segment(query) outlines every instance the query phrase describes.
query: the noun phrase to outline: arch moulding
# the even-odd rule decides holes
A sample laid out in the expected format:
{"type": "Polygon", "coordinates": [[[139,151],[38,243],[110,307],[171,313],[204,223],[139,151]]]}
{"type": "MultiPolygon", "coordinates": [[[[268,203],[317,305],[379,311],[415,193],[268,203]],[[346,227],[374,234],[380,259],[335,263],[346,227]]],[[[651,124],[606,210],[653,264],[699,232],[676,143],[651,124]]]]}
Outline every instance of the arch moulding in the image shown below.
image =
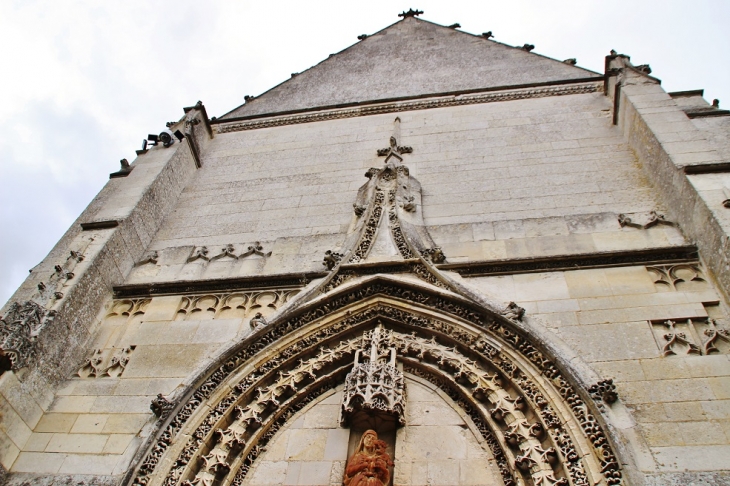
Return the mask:
{"type": "Polygon", "coordinates": [[[253,463],[281,427],[299,410],[326,391],[342,383],[372,329],[382,327],[405,372],[429,381],[450,396],[469,418],[492,452],[505,485],[571,485],[622,484],[621,462],[612,448],[613,438],[581,381],[542,344],[521,329],[525,325],[451,292],[404,279],[376,275],[338,288],[305,304],[292,307],[231,348],[196,377],[186,389],[170,402],[161,399],[157,428],[137,454],[122,484],[158,486],[193,486],[242,485],[253,463]]]}

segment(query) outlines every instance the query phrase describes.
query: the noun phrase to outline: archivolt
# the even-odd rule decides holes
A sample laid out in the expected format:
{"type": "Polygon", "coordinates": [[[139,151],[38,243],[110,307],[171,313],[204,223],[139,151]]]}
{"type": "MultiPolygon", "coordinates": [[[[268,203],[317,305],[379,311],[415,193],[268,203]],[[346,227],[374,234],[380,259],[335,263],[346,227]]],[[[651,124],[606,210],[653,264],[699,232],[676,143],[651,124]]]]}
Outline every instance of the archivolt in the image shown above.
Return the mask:
{"type": "Polygon", "coordinates": [[[516,332],[510,321],[475,307],[466,300],[378,278],[340,291],[333,297],[313,302],[294,316],[278,320],[241,343],[181,401],[143,453],[138,454],[138,467],[129,473],[127,485],[187,485],[240,484],[264,445],[298,409],[345,378],[363,332],[381,322],[392,331],[398,352],[407,371],[426,378],[445,390],[465,409],[490,446],[506,484],[575,485],[599,484],[602,474],[607,484],[621,484],[621,473],[606,436],[586,404],[563,374],[538,348],[516,332]]]}

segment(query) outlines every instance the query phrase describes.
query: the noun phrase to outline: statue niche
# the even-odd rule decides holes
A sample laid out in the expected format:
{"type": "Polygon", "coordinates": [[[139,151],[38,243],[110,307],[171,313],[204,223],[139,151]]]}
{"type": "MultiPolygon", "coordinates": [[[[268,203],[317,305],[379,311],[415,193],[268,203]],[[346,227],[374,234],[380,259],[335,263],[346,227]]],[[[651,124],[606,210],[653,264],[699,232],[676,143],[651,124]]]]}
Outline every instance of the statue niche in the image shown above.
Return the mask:
{"type": "Polygon", "coordinates": [[[341,409],[341,425],[349,427],[351,431],[348,449],[349,460],[346,467],[344,482],[345,486],[389,486],[393,463],[387,451],[395,451],[396,428],[405,424],[405,379],[396,362],[396,351],[393,333],[379,323],[375,329],[364,333],[359,349],[355,353],[353,368],[345,379],[345,384],[341,409]],[[363,433],[357,443],[358,433],[363,433]]]}
{"type": "Polygon", "coordinates": [[[364,432],[354,453],[349,459],[346,466],[344,480],[344,486],[388,486],[390,483],[390,470],[393,466],[393,463],[386,451],[387,445],[384,441],[378,439],[378,434],[371,429],[364,432]]]}

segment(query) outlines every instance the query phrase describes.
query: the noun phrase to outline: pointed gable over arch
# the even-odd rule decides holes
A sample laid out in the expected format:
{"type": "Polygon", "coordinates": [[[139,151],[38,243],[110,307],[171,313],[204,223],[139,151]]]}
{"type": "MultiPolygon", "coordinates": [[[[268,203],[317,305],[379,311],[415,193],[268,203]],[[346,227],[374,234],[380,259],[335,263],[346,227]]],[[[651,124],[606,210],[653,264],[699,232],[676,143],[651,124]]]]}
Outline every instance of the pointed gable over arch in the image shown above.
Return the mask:
{"type": "Polygon", "coordinates": [[[328,106],[338,106],[369,101],[416,97],[438,94],[512,86],[531,85],[566,80],[573,80],[596,76],[594,72],[488,39],[419,19],[411,16],[393,24],[282,83],[243,105],[222,116],[222,120],[258,115],[296,111],[328,106]]]}

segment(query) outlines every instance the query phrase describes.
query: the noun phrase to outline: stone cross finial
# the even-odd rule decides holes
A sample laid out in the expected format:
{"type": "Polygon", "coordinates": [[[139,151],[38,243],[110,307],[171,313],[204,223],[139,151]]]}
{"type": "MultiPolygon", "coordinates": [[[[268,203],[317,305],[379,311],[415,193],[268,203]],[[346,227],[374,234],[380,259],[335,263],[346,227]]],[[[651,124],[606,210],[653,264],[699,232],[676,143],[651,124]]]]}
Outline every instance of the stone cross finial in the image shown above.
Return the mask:
{"type": "Polygon", "coordinates": [[[404,18],[404,19],[408,17],[415,17],[420,15],[424,13],[423,11],[419,10],[415,10],[411,8],[406,12],[407,11],[405,11],[397,15],[400,17],[404,18]]]}

